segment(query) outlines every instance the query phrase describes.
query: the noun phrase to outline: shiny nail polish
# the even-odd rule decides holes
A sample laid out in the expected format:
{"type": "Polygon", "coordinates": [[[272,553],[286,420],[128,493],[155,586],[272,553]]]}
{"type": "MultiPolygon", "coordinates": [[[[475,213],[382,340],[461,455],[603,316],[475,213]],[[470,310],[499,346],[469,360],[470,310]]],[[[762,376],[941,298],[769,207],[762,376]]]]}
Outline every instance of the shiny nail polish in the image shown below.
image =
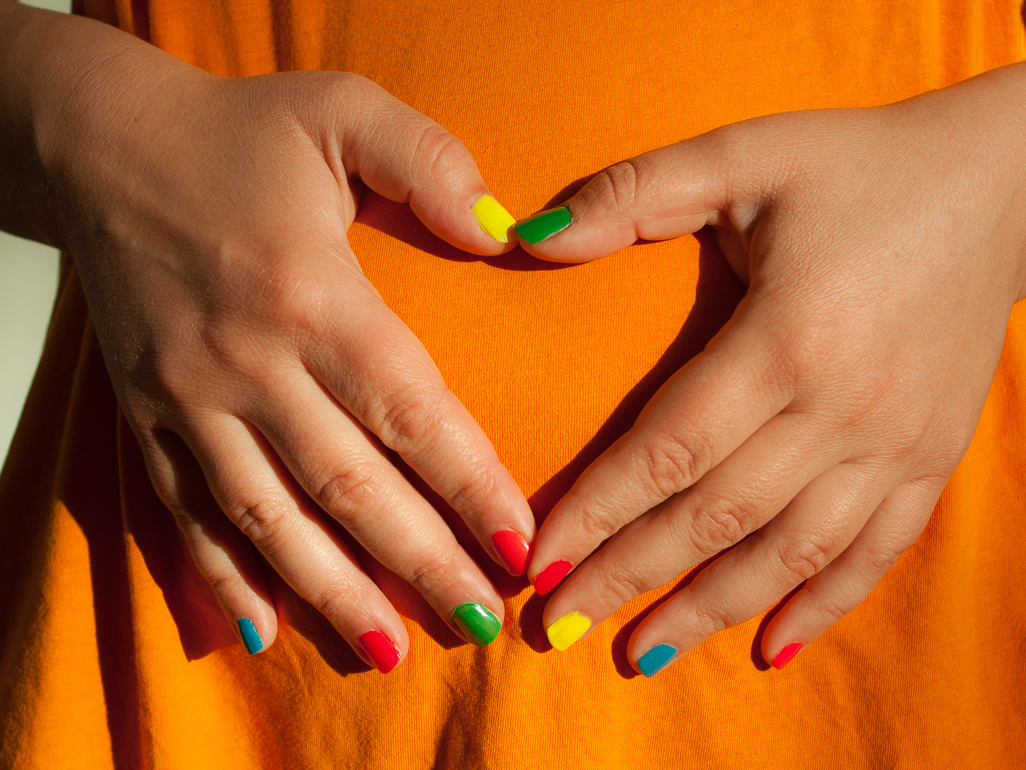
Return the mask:
{"type": "Polygon", "coordinates": [[[514,225],[514,229],[523,240],[531,244],[538,243],[569,227],[572,222],[572,216],[570,210],[565,205],[554,209],[537,214],[514,225]]]}
{"type": "Polygon", "coordinates": [[[544,595],[548,593],[556,587],[570,571],[572,566],[568,561],[562,560],[557,560],[545,568],[542,572],[538,574],[533,583],[535,589],[538,594],[544,595]]]}
{"type": "Polygon", "coordinates": [[[501,623],[493,613],[481,604],[475,603],[466,603],[456,608],[453,612],[451,618],[455,625],[460,628],[470,641],[479,646],[485,646],[496,638],[501,627],[501,623]]]}
{"type": "Polygon", "coordinates": [[[263,649],[263,643],[260,636],[251,620],[247,618],[241,618],[237,620],[237,625],[244,644],[249,654],[253,655],[259,652],[263,649]]]}
{"type": "Polygon", "coordinates": [[[638,666],[644,676],[650,678],[663,669],[671,660],[677,652],[676,648],[667,644],[659,644],[645,652],[637,661],[638,666]]]}
{"type": "Polygon", "coordinates": [[[803,648],[803,644],[799,642],[792,642],[784,647],[776,656],[772,662],[773,667],[779,670],[788,664],[798,653],[803,648]]]}
{"type": "Polygon", "coordinates": [[[472,211],[475,218],[483,230],[493,239],[502,243],[508,243],[508,229],[515,224],[515,220],[493,196],[486,194],[480,197],[473,205],[472,211]]]}
{"type": "Polygon", "coordinates": [[[389,638],[379,631],[374,630],[362,634],[358,639],[359,644],[376,669],[382,673],[388,673],[399,663],[400,657],[399,651],[389,638]]]}
{"type": "Polygon", "coordinates": [[[546,632],[551,645],[557,650],[563,651],[581,638],[591,627],[591,622],[589,618],[576,612],[570,612],[560,618],[547,628],[546,632]]]}
{"type": "Polygon", "coordinates": [[[522,575],[526,569],[529,551],[529,546],[525,539],[515,532],[508,530],[502,530],[493,534],[491,540],[493,547],[506,569],[513,575],[522,575]]]}

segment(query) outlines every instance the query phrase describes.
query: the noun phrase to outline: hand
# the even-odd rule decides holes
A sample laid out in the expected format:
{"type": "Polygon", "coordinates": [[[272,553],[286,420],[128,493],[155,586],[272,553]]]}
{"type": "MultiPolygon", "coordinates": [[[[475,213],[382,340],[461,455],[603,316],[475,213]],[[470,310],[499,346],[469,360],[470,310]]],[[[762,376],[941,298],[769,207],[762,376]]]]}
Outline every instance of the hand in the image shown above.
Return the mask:
{"type": "Polygon", "coordinates": [[[388,460],[384,448],[393,450],[461,515],[488,553],[519,575],[534,530],[531,509],[478,425],[446,386],[427,353],[364,277],[346,239],[364,187],[409,206],[430,230],[456,247],[485,256],[508,250],[501,216],[466,148],[450,134],[358,75],[332,73],[293,73],[237,80],[208,75],[112,29],[79,19],[77,43],[88,32],[108,64],[79,78],[39,112],[40,156],[49,187],[67,213],[59,222],[59,240],[74,255],[118,400],[142,447],[153,486],[184,529],[194,559],[252,652],[269,647],[276,634],[276,616],[253,561],[255,554],[220,514],[212,515],[210,493],[230,520],[292,587],[326,616],[359,655],[383,671],[393,667],[407,651],[407,634],[395,609],[358,565],[335,527],[335,521],[388,569],[410,582],[453,629],[480,645],[492,640],[504,616],[501,598],[440,517],[388,460]]]}
{"type": "Polygon", "coordinates": [[[713,634],[758,615],[804,583],[768,625],[761,641],[762,656],[778,668],[860,603],[924,528],[943,487],[968,447],[997,366],[1012,304],[1024,296],[1024,134],[1026,71],[1018,64],[951,88],[887,107],[785,114],[745,122],[639,156],[602,172],[565,205],[516,225],[526,249],[545,260],[582,261],[618,251],[638,238],[667,239],[712,226],[725,257],[749,290],[729,322],[701,353],[664,384],[630,430],[587,469],[539,530],[528,576],[544,594],[572,571],[544,608],[543,620],[554,646],[563,650],[637,594],[657,588],[710,557],[721,556],[644,619],[629,639],[627,654],[635,668],[650,677],[713,634]]]}

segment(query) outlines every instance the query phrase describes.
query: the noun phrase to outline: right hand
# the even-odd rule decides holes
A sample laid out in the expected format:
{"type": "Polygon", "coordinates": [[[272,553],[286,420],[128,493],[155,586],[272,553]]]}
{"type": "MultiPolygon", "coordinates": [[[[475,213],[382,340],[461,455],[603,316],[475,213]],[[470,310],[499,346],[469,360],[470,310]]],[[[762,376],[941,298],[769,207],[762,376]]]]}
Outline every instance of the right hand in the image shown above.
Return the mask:
{"type": "Polygon", "coordinates": [[[535,528],[531,509],[479,426],[447,387],[425,349],[366,280],[346,238],[365,186],[394,201],[405,202],[431,231],[454,246],[479,255],[496,255],[513,247],[485,233],[471,209],[487,189],[466,147],[443,129],[359,75],[310,71],[231,80],[207,74],[115,30],[88,22],[106,49],[104,69],[81,75],[40,132],[41,160],[60,205],[59,240],[75,259],[118,400],[141,445],[153,486],[181,525],[194,558],[233,626],[248,618],[259,637],[246,647],[266,649],[274,640],[278,623],[249,546],[239,549],[240,530],[294,590],[322,612],[365,662],[387,671],[406,655],[408,640],[401,618],[354,558],[323,512],[338,522],[379,562],[415,587],[453,630],[478,644],[492,640],[503,618],[502,599],[439,515],[388,460],[383,447],[394,451],[461,516],[489,554],[503,564],[493,535],[514,539],[504,567],[520,575],[535,528]],[[474,633],[452,613],[467,604],[485,627],[474,633]],[[237,531],[206,511],[211,494],[237,531]]]}

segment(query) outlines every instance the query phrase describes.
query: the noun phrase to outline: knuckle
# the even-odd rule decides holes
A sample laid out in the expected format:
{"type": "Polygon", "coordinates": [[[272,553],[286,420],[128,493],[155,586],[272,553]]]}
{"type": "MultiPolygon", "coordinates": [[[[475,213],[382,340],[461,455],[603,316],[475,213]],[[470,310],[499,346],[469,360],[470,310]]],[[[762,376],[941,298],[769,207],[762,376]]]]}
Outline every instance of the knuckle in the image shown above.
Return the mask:
{"type": "Polygon", "coordinates": [[[823,599],[816,605],[819,612],[831,625],[839,621],[852,608],[844,606],[836,599],[823,599]]]}
{"type": "Polygon", "coordinates": [[[470,512],[476,510],[493,495],[496,487],[496,482],[493,474],[482,469],[478,472],[473,472],[459,481],[455,491],[449,497],[448,502],[456,512],[470,512]]]}
{"type": "Polygon", "coordinates": [[[273,548],[287,528],[289,506],[282,501],[267,499],[251,505],[241,504],[232,507],[228,512],[229,517],[242,533],[260,550],[273,548]]]}
{"type": "Polygon", "coordinates": [[[638,163],[634,158],[610,166],[600,172],[596,180],[597,186],[612,204],[613,209],[621,210],[632,208],[637,198],[639,181],[639,172],[638,163]]]}
{"type": "Polygon", "coordinates": [[[439,391],[419,383],[405,385],[381,400],[381,415],[370,428],[390,448],[403,454],[418,454],[431,444],[439,425],[440,413],[443,407],[443,396],[439,391]]]}
{"type": "Polygon", "coordinates": [[[776,547],[776,558],[789,576],[796,579],[792,582],[802,582],[808,580],[823,570],[832,561],[832,554],[831,549],[817,538],[810,537],[799,540],[785,540],[776,547]]]}
{"type": "Polygon", "coordinates": [[[641,574],[636,565],[619,563],[607,565],[599,573],[601,590],[605,595],[615,597],[621,605],[656,587],[641,574]]]}
{"type": "Polygon", "coordinates": [[[465,180],[465,170],[470,153],[459,139],[436,124],[430,124],[422,128],[417,139],[414,157],[420,158],[432,178],[443,181],[446,186],[459,187],[465,180]]]}
{"type": "Polygon", "coordinates": [[[736,625],[736,620],[726,608],[720,605],[707,602],[702,602],[696,609],[695,615],[699,627],[707,637],[736,625]]]}
{"type": "Polygon", "coordinates": [[[313,597],[310,603],[320,614],[330,619],[344,617],[352,604],[354,597],[352,593],[332,584],[318,593],[313,597]]]}
{"type": "Polygon", "coordinates": [[[698,514],[691,523],[689,532],[690,538],[699,548],[702,554],[709,556],[720,552],[738,543],[753,530],[756,516],[744,501],[725,498],[719,498],[700,506],[698,514]]]}
{"type": "Polygon", "coordinates": [[[581,542],[585,542],[597,544],[602,542],[617,532],[623,524],[610,510],[600,506],[589,505],[579,510],[576,516],[575,526],[581,536],[581,542]]]}
{"type": "Polygon", "coordinates": [[[354,464],[343,470],[332,474],[327,482],[321,485],[316,500],[321,507],[348,529],[352,528],[361,514],[376,507],[386,494],[383,481],[379,475],[373,468],[360,464],[354,464]]]}
{"type": "Polygon", "coordinates": [[[862,555],[862,559],[865,565],[865,572],[874,578],[878,579],[891,569],[899,557],[900,553],[897,549],[885,546],[874,546],[863,548],[862,555]]]}
{"type": "Polygon", "coordinates": [[[442,586],[452,581],[453,575],[458,571],[457,558],[453,553],[441,552],[421,560],[406,570],[408,582],[423,595],[429,596],[438,594],[442,586]]]}
{"type": "Polygon", "coordinates": [[[667,498],[686,489],[694,480],[700,476],[704,466],[704,461],[699,459],[699,453],[695,448],[670,435],[663,435],[658,440],[647,443],[644,448],[645,469],[655,488],[663,497],[667,498]]]}

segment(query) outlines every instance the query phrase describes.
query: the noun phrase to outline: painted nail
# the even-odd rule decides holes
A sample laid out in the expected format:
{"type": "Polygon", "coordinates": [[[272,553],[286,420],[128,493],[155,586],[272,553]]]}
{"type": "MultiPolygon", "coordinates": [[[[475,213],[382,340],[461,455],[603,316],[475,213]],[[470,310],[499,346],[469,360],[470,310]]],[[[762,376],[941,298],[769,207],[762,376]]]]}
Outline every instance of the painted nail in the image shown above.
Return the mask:
{"type": "Polygon", "coordinates": [[[374,630],[362,634],[358,639],[359,644],[376,669],[382,673],[388,673],[399,663],[400,657],[399,651],[388,637],[379,631],[374,630]]]}
{"type": "Polygon", "coordinates": [[[491,542],[496,552],[506,569],[513,575],[522,575],[526,569],[529,551],[529,544],[519,534],[509,530],[501,530],[492,535],[491,542]]]}
{"type": "Polygon", "coordinates": [[[493,196],[485,194],[474,203],[472,210],[477,221],[484,231],[495,240],[504,243],[508,242],[508,229],[515,224],[515,220],[493,196]]]}
{"type": "Polygon", "coordinates": [[[481,604],[475,603],[466,603],[456,608],[453,612],[451,617],[454,622],[474,644],[485,646],[495,639],[501,627],[501,623],[493,613],[481,604]]]}
{"type": "Polygon", "coordinates": [[[773,660],[772,664],[777,670],[781,669],[793,659],[803,647],[803,644],[799,642],[792,642],[783,648],[776,656],[773,660]]]}
{"type": "Polygon", "coordinates": [[[637,661],[638,666],[644,676],[650,678],[663,669],[670,661],[677,652],[676,648],[667,644],[660,644],[648,650],[637,661]]]}
{"type": "Polygon", "coordinates": [[[572,222],[572,216],[570,210],[565,205],[557,208],[537,214],[514,225],[514,228],[521,238],[532,245],[538,243],[569,227],[572,222]]]}
{"type": "Polygon", "coordinates": [[[547,636],[553,648],[560,651],[564,651],[583,636],[591,626],[590,619],[576,612],[570,612],[560,618],[546,629],[547,636]]]}
{"type": "Polygon", "coordinates": [[[535,579],[533,584],[537,593],[543,595],[547,594],[557,586],[568,573],[572,566],[568,561],[562,560],[557,560],[545,568],[535,579]]]}
{"type": "Polygon", "coordinates": [[[263,643],[260,636],[251,620],[247,618],[240,618],[237,622],[240,634],[248,653],[252,655],[260,652],[263,648],[263,643]]]}

